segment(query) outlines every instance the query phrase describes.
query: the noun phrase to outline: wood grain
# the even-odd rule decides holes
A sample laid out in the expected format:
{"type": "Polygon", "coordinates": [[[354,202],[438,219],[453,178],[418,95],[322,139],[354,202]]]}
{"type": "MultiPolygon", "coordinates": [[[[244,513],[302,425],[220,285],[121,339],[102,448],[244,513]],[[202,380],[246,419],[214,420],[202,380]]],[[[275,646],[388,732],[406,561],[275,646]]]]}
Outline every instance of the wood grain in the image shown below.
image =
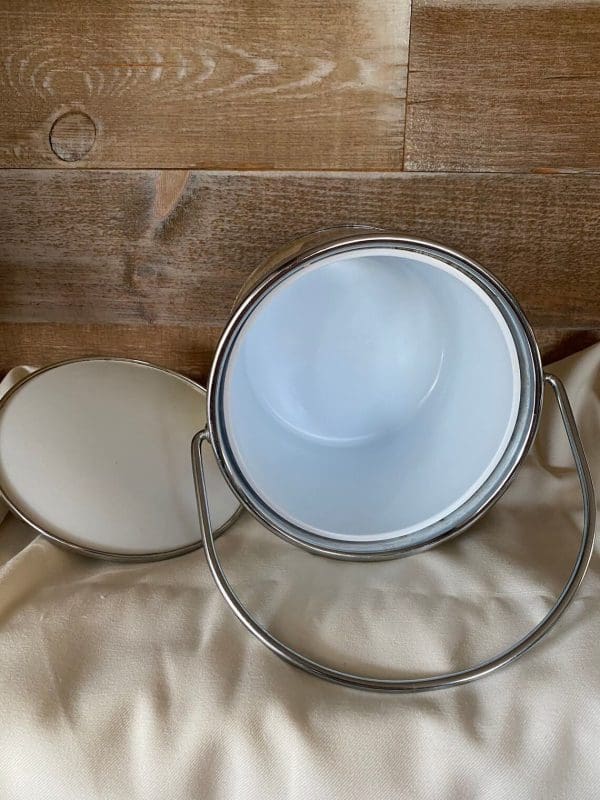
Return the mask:
{"type": "Polygon", "coordinates": [[[363,169],[385,170],[401,167],[409,26],[410,0],[283,0],[222,3],[211,0],[144,2],[133,0],[96,0],[83,6],[74,0],[0,0],[0,167],[111,167],[363,169]],[[90,116],[96,132],[93,148],[70,148],[78,157],[64,161],[50,148],[49,133],[57,118],[75,111],[90,116]]]}
{"type": "Polygon", "coordinates": [[[540,172],[600,170],[600,7],[597,3],[561,2],[541,0],[514,3],[510,0],[413,0],[405,150],[405,168],[412,170],[529,171],[540,172]]]}
{"type": "Polygon", "coordinates": [[[49,139],[50,146],[55,155],[62,161],[73,162],[79,161],[85,157],[91,149],[95,141],[97,131],[93,122],[89,116],[78,111],[76,112],[68,112],[62,115],[55,120],[50,130],[49,139]]]}
{"type": "Polygon", "coordinates": [[[221,330],[221,326],[198,325],[193,327],[107,324],[11,323],[0,322],[0,374],[4,375],[15,364],[44,365],[74,358],[102,355],[146,360],[161,366],[174,369],[204,383],[208,374],[213,355],[221,330]]]}
{"type": "Polygon", "coordinates": [[[462,250],[492,270],[516,294],[537,329],[544,332],[549,351],[562,356],[564,343],[600,328],[600,176],[539,176],[487,175],[266,173],[24,170],[0,170],[0,368],[6,368],[20,361],[44,363],[67,357],[104,352],[148,358],[195,375],[204,374],[220,329],[245,278],[273,250],[305,232],[338,224],[361,223],[383,226],[435,240],[462,250]]]}
{"type": "Polygon", "coordinates": [[[582,330],[563,328],[538,328],[536,330],[536,338],[545,363],[550,363],[560,360],[584,349],[600,341],[600,327],[588,330],[582,330]]]}

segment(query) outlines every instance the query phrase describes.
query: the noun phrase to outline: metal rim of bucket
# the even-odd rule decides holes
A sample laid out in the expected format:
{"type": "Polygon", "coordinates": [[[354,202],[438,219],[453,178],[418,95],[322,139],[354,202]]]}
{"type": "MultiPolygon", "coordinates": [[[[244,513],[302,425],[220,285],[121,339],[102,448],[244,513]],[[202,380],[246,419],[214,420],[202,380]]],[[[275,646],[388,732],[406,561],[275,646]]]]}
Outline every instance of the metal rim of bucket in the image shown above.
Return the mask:
{"type": "Polygon", "coordinates": [[[242,295],[219,341],[208,382],[207,393],[207,428],[217,462],[229,486],[247,510],[274,533],[286,540],[317,554],[345,560],[376,560],[396,558],[427,550],[460,534],[484,514],[499,499],[515,476],[529,450],[537,431],[541,414],[544,375],[539,350],[532,330],[516,299],[499,281],[476,262],[449,248],[423,240],[380,231],[362,231],[336,238],[334,228],[330,241],[313,246],[309,244],[290,258],[282,257],[259,282],[255,282],[247,293],[242,295]],[[223,387],[229,359],[236,340],[246,321],[265,297],[294,273],[323,257],[381,245],[406,251],[421,252],[443,261],[461,272],[483,289],[499,310],[508,326],[517,350],[522,383],[520,408],[511,438],[498,464],[480,488],[458,508],[443,519],[411,535],[405,535],[382,541],[363,542],[328,539],[303,529],[276,513],[252,489],[235,459],[229,444],[223,412],[223,387]]]}

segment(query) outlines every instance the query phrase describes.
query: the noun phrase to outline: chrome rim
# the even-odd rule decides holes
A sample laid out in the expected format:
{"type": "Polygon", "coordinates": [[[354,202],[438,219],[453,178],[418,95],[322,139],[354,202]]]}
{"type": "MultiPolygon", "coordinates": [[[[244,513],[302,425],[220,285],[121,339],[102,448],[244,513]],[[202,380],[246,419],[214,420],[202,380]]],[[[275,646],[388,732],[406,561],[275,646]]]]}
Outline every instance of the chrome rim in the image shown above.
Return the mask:
{"type": "Polygon", "coordinates": [[[514,478],[528,451],[538,428],[542,403],[543,373],[540,355],[531,327],[517,301],[503,285],[480,265],[454,250],[423,240],[380,232],[361,232],[310,248],[280,264],[253,287],[234,312],[219,342],[208,383],[208,428],[217,463],[230,487],[247,510],[275,534],[312,552],[335,558],[354,560],[376,560],[400,557],[427,550],[463,532],[490,508],[502,495],[514,478]],[[517,350],[522,379],[521,403],[512,438],[499,463],[483,485],[462,505],[443,520],[420,530],[417,534],[399,537],[379,542],[360,542],[327,539],[307,531],[276,513],[253,490],[234,457],[229,443],[223,411],[223,388],[229,360],[234,344],[245,323],[263,299],[284,281],[307,265],[325,256],[373,246],[380,245],[432,255],[462,272],[482,288],[501,312],[510,330],[517,350]]]}

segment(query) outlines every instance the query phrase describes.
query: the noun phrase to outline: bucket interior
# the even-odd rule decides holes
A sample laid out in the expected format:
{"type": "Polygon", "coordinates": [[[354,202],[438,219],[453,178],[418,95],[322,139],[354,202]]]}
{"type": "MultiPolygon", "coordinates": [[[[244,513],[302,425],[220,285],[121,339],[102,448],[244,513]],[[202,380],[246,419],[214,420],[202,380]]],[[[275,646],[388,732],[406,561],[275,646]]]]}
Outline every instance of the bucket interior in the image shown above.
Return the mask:
{"type": "Polygon", "coordinates": [[[290,522],[323,537],[372,542],[410,534],[442,519],[465,503],[492,473],[510,441],[519,410],[521,383],[516,347],[507,324],[491,298],[477,283],[453,266],[429,254],[395,247],[374,246],[322,258],[288,277],[259,302],[240,330],[227,365],[224,387],[224,422],[233,457],[250,486],[271,509],[290,522]]]}

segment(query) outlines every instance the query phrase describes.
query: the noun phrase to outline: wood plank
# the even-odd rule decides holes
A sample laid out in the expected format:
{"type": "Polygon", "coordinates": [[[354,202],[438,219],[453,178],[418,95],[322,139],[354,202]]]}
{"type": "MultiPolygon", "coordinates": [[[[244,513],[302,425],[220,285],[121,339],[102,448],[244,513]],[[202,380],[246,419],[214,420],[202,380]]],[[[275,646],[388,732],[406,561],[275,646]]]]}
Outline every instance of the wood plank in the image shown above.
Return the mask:
{"type": "Polygon", "coordinates": [[[536,327],[535,334],[545,364],[550,364],[593,345],[600,341],[600,327],[589,330],[567,329],[569,328],[553,329],[536,327]]]}
{"type": "Polygon", "coordinates": [[[561,2],[538,0],[519,3],[507,0],[413,0],[405,153],[405,167],[410,170],[539,171],[600,170],[600,5],[595,2],[561,2]]]}
{"type": "Polygon", "coordinates": [[[402,161],[410,0],[275,0],[268,2],[221,3],[210,0],[91,2],[84,5],[73,0],[0,0],[0,167],[110,167],[374,169],[385,170],[401,167],[402,161]]]}
{"type": "MultiPolygon", "coordinates": [[[[535,326],[542,331],[565,331],[575,348],[587,330],[600,330],[600,176],[566,176],[459,174],[359,174],[124,171],[0,170],[0,321],[3,331],[0,368],[6,368],[21,360],[39,363],[100,351],[146,358],[195,374],[203,374],[220,329],[244,280],[271,252],[298,235],[320,228],[356,222],[381,226],[445,243],[469,254],[495,273],[518,297],[535,326]]],[[[548,349],[557,353],[557,339],[550,339],[548,349]]]]}
{"type": "Polygon", "coordinates": [[[168,326],[103,324],[10,323],[0,322],[0,376],[17,364],[44,365],[74,358],[99,355],[138,359],[176,370],[201,382],[205,382],[222,326],[168,326]]]}

